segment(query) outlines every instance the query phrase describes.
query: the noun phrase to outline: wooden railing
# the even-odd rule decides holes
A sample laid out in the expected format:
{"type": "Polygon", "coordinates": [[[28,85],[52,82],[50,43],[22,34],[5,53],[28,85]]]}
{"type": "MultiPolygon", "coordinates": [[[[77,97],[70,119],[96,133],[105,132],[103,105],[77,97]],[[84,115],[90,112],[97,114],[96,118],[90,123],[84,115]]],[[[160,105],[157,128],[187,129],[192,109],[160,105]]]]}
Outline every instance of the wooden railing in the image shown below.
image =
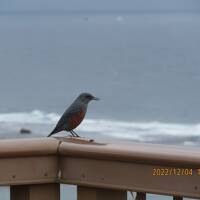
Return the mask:
{"type": "Polygon", "coordinates": [[[182,199],[182,197],[200,198],[200,169],[200,152],[196,149],[177,148],[170,146],[144,144],[116,143],[111,144],[91,142],[86,140],[67,138],[43,138],[39,139],[27,139],[5,140],[0,140],[0,185],[5,186],[10,186],[11,200],[60,200],[60,183],[77,185],[77,194],[78,200],[123,200],[127,199],[127,191],[137,192],[136,200],[142,200],[146,199],[146,193],[170,195],[175,199],[182,199]]]}

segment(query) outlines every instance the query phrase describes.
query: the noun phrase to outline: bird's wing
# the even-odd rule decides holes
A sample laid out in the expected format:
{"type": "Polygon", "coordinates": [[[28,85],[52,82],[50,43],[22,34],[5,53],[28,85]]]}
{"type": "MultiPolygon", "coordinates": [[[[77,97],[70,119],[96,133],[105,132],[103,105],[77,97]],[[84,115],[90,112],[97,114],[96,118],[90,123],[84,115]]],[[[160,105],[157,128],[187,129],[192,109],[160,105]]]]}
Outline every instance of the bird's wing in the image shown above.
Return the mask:
{"type": "Polygon", "coordinates": [[[78,113],[81,109],[80,106],[79,106],[72,104],[63,114],[59,120],[56,126],[52,132],[51,132],[49,136],[55,133],[59,132],[63,130],[66,130],[68,128],[68,124],[67,123],[69,118],[74,115],[78,113]]]}

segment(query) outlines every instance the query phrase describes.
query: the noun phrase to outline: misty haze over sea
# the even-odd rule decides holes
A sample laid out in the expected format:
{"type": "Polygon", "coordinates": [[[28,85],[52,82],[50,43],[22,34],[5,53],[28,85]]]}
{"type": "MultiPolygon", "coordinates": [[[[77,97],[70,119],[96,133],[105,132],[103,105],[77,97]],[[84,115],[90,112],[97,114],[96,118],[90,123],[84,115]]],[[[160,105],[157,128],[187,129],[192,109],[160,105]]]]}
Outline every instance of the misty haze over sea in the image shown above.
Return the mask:
{"type": "Polygon", "coordinates": [[[42,15],[22,13],[18,14],[5,14],[1,16],[1,45],[0,49],[1,63],[1,89],[2,93],[0,115],[2,137],[15,137],[21,127],[28,127],[36,134],[46,135],[55,124],[58,118],[57,113],[61,114],[64,110],[81,91],[90,91],[101,98],[100,102],[90,105],[87,119],[79,129],[87,134],[95,132],[97,137],[105,137],[104,133],[118,138],[131,139],[135,141],[163,143],[175,143],[188,144],[199,143],[199,95],[198,91],[199,79],[199,34],[200,28],[198,23],[199,13],[129,13],[104,13],[71,12],[73,13],[51,15],[50,13],[42,15]]]}
{"type": "MultiPolygon", "coordinates": [[[[91,0],[33,0],[0,0],[0,89],[1,93],[0,104],[0,138],[37,137],[43,137],[49,134],[61,115],[79,93],[87,91],[101,98],[100,102],[92,102],[89,107],[86,119],[77,129],[79,135],[92,138],[104,138],[108,141],[115,139],[127,141],[169,144],[198,147],[200,143],[200,93],[199,89],[200,81],[200,0],[194,0],[108,0],[95,1],[91,0]],[[23,127],[31,130],[32,134],[20,135],[19,131],[23,127]]],[[[75,187],[61,186],[61,199],[75,199],[75,187]]],[[[9,199],[9,189],[0,187],[0,195],[3,200],[9,199]]],[[[148,199],[170,199],[170,197],[157,196],[148,194],[148,199]]],[[[129,195],[129,200],[133,198],[129,195]]]]}
{"type": "Polygon", "coordinates": [[[44,0],[38,10],[39,0],[28,4],[22,0],[11,5],[2,0],[0,12],[0,30],[1,34],[0,41],[0,88],[1,92],[0,111],[0,138],[19,137],[19,131],[21,127],[30,128],[33,132],[32,136],[44,136],[48,134],[68,105],[83,91],[88,91],[101,98],[100,102],[91,104],[88,111],[87,118],[78,130],[85,136],[102,137],[111,137],[129,139],[139,142],[168,143],[194,145],[199,143],[200,127],[199,87],[200,79],[200,59],[199,55],[200,49],[200,24],[199,3],[195,1],[185,1],[183,5],[178,0],[176,6],[173,0],[161,5],[152,1],[142,8],[142,3],[131,4],[121,4],[119,0],[111,7],[112,2],[106,7],[95,5],[87,0],[82,9],[78,7],[71,1],[60,7],[54,1],[50,1],[46,9],[44,0]]]}

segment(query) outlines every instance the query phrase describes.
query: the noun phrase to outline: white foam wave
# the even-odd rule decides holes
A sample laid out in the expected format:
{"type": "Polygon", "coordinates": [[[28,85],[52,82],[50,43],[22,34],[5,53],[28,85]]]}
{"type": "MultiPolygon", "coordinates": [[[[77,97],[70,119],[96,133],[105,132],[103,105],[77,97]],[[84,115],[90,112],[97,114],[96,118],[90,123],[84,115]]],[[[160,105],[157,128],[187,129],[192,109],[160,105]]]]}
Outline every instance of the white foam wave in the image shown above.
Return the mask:
{"type": "Polygon", "coordinates": [[[59,119],[59,115],[55,113],[45,113],[41,111],[37,110],[35,110],[31,112],[26,112],[8,113],[0,113],[0,123],[19,123],[40,124],[51,124],[58,120],[59,119]]]}
{"type": "Polygon", "coordinates": [[[154,122],[127,122],[108,120],[99,120],[87,119],[80,127],[80,129],[84,131],[95,132],[99,132],[103,134],[108,134],[116,137],[129,138],[140,140],[144,141],[151,140],[152,137],[161,136],[168,136],[183,137],[200,136],[200,124],[174,124],[170,123],[154,122]]]}
{"type": "MultiPolygon", "coordinates": [[[[79,131],[91,133],[98,133],[98,134],[111,136],[119,138],[123,138],[132,139],[140,141],[151,141],[156,140],[157,136],[160,138],[170,136],[171,138],[176,137],[196,137],[200,136],[200,124],[177,124],[173,123],[151,122],[132,122],[112,120],[100,119],[85,119],[81,125],[77,129],[79,131]]],[[[31,112],[9,113],[0,113],[0,124],[2,129],[2,125],[6,125],[12,126],[18,124],[17,127],[20,127],[20,124],[30,124],[34,127],[39,126],[44,128],[48,127],[52,128],[58,120],[60,116],[55,113],[47,113],[37,110],[31,112]]]]}

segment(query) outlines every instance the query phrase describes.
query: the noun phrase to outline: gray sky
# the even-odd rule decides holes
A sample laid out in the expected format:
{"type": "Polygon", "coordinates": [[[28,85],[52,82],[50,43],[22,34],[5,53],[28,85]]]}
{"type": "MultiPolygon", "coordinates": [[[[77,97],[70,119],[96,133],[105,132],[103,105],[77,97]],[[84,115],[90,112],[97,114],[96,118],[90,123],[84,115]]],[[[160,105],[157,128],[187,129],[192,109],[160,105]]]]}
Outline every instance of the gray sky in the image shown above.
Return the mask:
{"type": "Polygon", "coordinates": [[[0,11],[16,11],[27,10],[25,11],[32,10],[86,10],[141,10],[200,10],[200,0],[0,0],[0,11]]]}

